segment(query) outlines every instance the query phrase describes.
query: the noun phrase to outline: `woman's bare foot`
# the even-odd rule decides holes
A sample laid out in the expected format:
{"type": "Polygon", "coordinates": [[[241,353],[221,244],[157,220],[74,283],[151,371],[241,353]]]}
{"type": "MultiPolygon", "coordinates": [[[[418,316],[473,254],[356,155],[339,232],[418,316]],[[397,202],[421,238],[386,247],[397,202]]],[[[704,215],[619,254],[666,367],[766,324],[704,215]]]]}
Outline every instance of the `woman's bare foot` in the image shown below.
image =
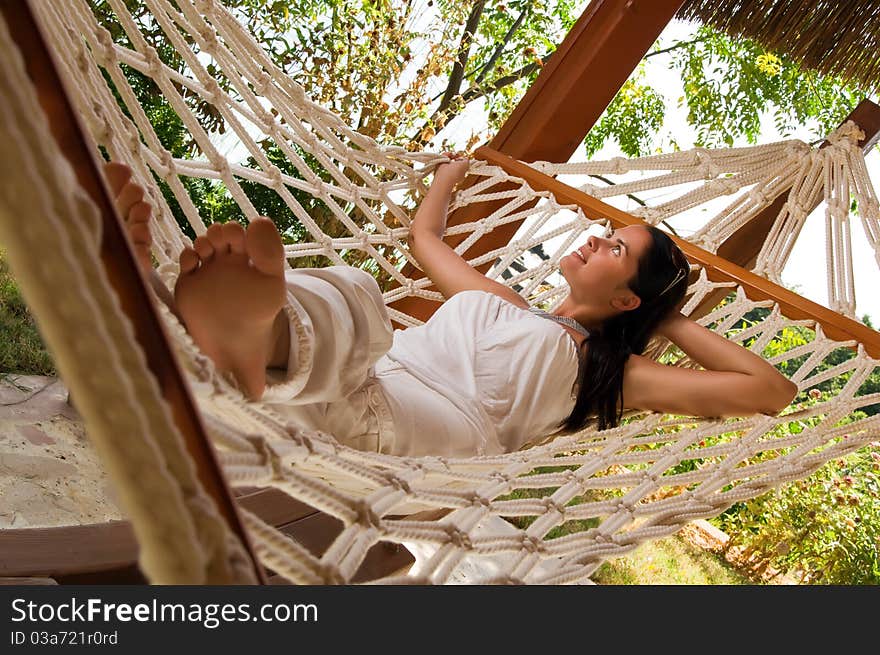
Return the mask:
{"type": "Polygon", "coordinates": [[[277,358],[277,341],[287,330],[282,310],[285,301],[284,252],[281,237],[270,219],[260,218],[251,222],[246,231],[239,223],[214,224],[209,227],[206,235],[196,238],[192,248],[184,249],[179,258],[180,272],[174,292],[177,309],[187,330],[201,350],[213,360],[219,371],[233,373],[247,397],[258,400],[265,389],[267,365],[277,358]]]}
{"type": "Polygon", "coordinates": [[[132,171],[128,166],[117,162],[109,162],[104,165],[104,172],[112,193],[117,210],[122,218],[139,267],[158,298],[179,318],[170,292],[152,265],[151,252],[152,239],[151,230],[152,206],[144,200],[144,188],[132,180],[132,171]]]}
{"type": "Polygon", "coordinates": [[[150,221],[152,213],[151,205],[144,201],[144,189],[132,180],[132,170],[127,166],[117,162],[109,162],[104,165],[104,172],[112,192],[117,210],[125,222],[126,229],[134,250],[139,266],[147,278],[154,272],[151,259],[151,250],[152,240],[150,228],[150,221]]]}

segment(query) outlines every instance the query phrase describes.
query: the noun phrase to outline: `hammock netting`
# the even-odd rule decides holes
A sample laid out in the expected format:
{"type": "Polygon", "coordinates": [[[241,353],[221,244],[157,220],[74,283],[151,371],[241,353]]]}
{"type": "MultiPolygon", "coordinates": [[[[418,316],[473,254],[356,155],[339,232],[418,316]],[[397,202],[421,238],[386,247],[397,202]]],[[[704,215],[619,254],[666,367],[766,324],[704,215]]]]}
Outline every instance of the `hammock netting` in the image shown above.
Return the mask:
{"type": "MultiPolygon", "coordinates": [[[[734,281],[713,281],[696,265],[683,313],[688,315],[723,289],[721,304],[700,313],[698,322],[762,355],[797,383],[801,393],[783,414],[711,420],[633,411],[617,429],[538,436],[520,452],[463,459],[394,457],[342,447],[330,434],[302,430],[259,403],[250,402],[200,354],[171,312],[159,308],[231,487],[274,487],[340,521],[344,529],[322,553],[315,553],[247,511],[243,517],[262,564],[294,583],[348,583],[355,577],[368,551],[379,542],[403,544],[417,556],[414,567],[373,581],[387,583],[586,583],[603,561],[791,481],[876,439],[880,418],[870,410],[880,399],[864,385],[878,365],[859,342],[830,340],[816,321],[788,319],[773,301],[752,301],[734,281]],[[830,382],[840,390],[832,400],[819,403],[808,391],[830,382]]],[[[270,188],[300,226],[297,240],[284,246],[292,267],[311,262],[358,265],[378,275],[387,304],[411,296],[443,301],[419,272],[406,243],[411,216],[440,155],[379,145],[309,99],[297,82],[279,71],[234,16],[212,0],[143,0],[150,14],[133,19],[122,0],[101,2],[101,22],[86,0],[34,3],[76,108],[101,153],[131,166],[155,208],[154,253],[159,273],[170,287],[175,279],[177,255],[190,241],[173,211],[199,236],[207,228],[183,182],[198,178],[223,187],[247,220],[258,215],[247,189],[270,188]],[[128,82],[133,72],[149,78],[191,135],[197,156],[177,159],[162,144],[128,82]],[[206,106],[248,163],[229,161],[200,118],[206,106]],[[183,65],[165,63],[145,30],[161,31],[183,65]],[[283,171],[267,156],[272,148],[291,164],[283,171]]],[[[252,580],[242,546],[230,533],[198,482],[174,424],[100,264],[97,209],[82,195],[49,133],[19,55],[2,24],[2,137],[9,145],[2,163],[2,235],[10,261],[132,522],[141,547],[140,564],[151,582],[245,582],[252,580]]],[[[758,258],[757,270],[776,280],[813,202],[825,197],[829,242],[829,302],[836,311],[853,315],[850,196],[854,196],[869,244],[877,251],[877,201],[868,179],[855,125],[842,127],[820,151],[795,140],[753,148],[691,151],[636,160],[532,165],[548,175],[577,176],[575,184],[598,198],[679,186],[675,197],[638,213],[655,225],[715,197],[731,196],[723,209],[700,228],[692,239],[710,251],[790,186],[789,198],[758,258]],[[593,186],[596,177],[638,170],[658,172],[609,186],[593,186]]],[[[473,162],[473,184],[455,194],[452,209],[495,203],[493,212],[447,231],[462,236],[459,253],[499,226],[522,221],[513,242],[469,261],[490,266],[488,275],[514,288],[533,304],[552,310],[567,292],[556,272],[559,259],[609,219],[590,215],[481,160],[473,162]]],[[[654,339],[647,353],[673,366],[697,366],[667,342],[654,339]]],[[[420,320],[390,307],[392,319],[410,327],[420,320]]]]}

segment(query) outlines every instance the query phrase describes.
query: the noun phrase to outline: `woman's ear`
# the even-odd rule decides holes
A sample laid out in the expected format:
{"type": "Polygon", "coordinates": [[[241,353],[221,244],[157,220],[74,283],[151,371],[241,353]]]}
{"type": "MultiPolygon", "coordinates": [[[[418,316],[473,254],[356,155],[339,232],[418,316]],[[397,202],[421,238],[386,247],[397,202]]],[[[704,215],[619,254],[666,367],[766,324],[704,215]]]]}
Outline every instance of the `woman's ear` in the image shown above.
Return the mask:
{"type": "Polygon", "coordinates": [[[628,291],[620,295],[614,296],[611,300],[611,304],[617,311],[630,311],[639,307],[641,303],[641,298],[631,291],[628,291]]]}

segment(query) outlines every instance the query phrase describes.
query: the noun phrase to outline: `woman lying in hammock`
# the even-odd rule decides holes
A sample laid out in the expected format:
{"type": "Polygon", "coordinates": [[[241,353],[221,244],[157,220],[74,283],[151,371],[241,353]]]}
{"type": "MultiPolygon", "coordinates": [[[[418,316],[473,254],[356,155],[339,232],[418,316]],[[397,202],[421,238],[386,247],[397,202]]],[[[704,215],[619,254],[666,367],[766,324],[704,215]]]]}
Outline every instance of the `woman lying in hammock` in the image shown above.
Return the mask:
{"type": "MultiPolygon", "coordinates": [[[[214,224],[179,256],[180,274],[170,304],[195,342],[221,373],[230,374],[247,397],[265,402],[300,426],[328,432],[347,445],[397,455],[469,456],[513,451],[532,440],[561,429],[576,430],[595,418],[600,429],[617,426],[624,408],[709,417],[779,412],[791,402],[798,388],[757,355],[686,318],[675,309],[685,294],[689,269],[685,256],[665,233],[653,227],[629,226],[602,237],[593,236],[559,263],[571,291],[554,315],[535,313],[518,293],[478,272],[442,241],[451,193],[467,173],[469,161],[449,155],[451,161],[438,165],[430,188],[413,221],[409,243],[412,255],[447,300],[424,326],[393,331],[376,281],[364,271],[346,266],[285,271],[282,240],[270,219],[256,219],[245,229],[239,223],[214,224]],[[666,336],[706,370],[694,370],[661,365],[641,355],[651,335],[666,336]]],[[[109,163],[106,172],[143,271],[158,280],[150,264],[150,209],[126,166],[109,163]]]]}

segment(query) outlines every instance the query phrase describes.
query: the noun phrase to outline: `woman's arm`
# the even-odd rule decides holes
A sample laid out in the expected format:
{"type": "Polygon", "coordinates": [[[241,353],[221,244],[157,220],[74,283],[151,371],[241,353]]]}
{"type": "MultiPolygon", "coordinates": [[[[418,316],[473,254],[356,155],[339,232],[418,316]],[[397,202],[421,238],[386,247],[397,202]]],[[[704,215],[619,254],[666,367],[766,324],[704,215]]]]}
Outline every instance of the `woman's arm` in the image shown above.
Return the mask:
{"type": "Polygon", "coordinates": [[[512,289],[488,278],[470,265],[448,245],[443,241],[450,198],[456,184],[466,176],[469,164],[467,159],[455,159],[439,165],[435,172],[432,184],[417,211],[412,223],[408,240],[410,251],[422,269],[446,299],[463,290],[481,290],[491,292],[521,307],[527,307],[528,303],[512,289]]]}
{"type": "Polygon", "coordinates": [[[798,387],[762,358],[743,347],[703,327],[676,311],[673,316],[662,323],[657,332],[673,342],[706,370],[692,370],[658,364],[648,357],[632,355],[625,366],[623,391],[625,407],[699,416],[742,416],[756,413],[777,414],[787,407],[798,392],[798,387]]]}

